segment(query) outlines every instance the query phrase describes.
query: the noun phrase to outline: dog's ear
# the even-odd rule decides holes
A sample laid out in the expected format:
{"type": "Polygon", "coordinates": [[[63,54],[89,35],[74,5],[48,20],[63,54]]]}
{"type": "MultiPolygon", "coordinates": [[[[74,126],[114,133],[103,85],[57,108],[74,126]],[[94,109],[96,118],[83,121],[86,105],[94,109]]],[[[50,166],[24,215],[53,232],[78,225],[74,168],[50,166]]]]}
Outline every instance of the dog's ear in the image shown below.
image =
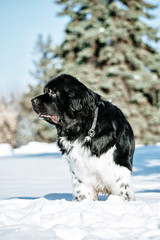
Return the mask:
{"type": "Polygon", "coordinates": [[[78,111],[82,109],[83,107],[82,99],[80,93],[81,92],[77,89],[73,89],[75,90],[71,90],[68,92],[69,98],[69,107],[70,107],[72,111],[78,111]]]}
{"type": "Polygon", "coordinates": [[[74,87],[74,90],[71,90],[68,92],[69,96],[69,104],[72,111],[79,111],[83,109],[86,110],[90,109],[94,109],[96,104],[97,105],[100,96],[88,89],[83,91],[82,89],[75,89],[74,87]]]}

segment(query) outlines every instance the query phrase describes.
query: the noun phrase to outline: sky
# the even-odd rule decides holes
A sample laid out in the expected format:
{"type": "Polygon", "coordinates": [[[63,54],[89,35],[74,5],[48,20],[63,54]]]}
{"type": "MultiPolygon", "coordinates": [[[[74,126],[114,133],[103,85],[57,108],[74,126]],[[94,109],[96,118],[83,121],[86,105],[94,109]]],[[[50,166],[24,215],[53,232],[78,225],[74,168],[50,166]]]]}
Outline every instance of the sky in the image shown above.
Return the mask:
{"type": "Polygon", "coordinates": [[[67,17],[58,17],[56,13],[60,12],[61,7],[56,4],[54,4],[52,0],[0,0],[0,96],[14,91],[18,92],[22,92],[26,89],[27,85],[33,81],[33,79],[29,72],[34,70],[33,59],[36,59],[34,48],[39,34],[43,35],[44,39],[46,39],[48,35],[51,35],[53,40],[53,45],[58,44],[63,41],[64,35],[64,31],[67,21],[67,17]]]}
{"type": "MultiPolygon", "coordinates": [[[[33,60],[37,60],[34,49],[39,34],[42,34],[45,40],[49,34],[53,40],[53,45],[56,45],[62,42],[64,38],[64,31],[65,27],[68,22],[68,17],[63,17],[57,16],[57,13],[61,11],[62,7],[56,4],[54,0],[0,0],[0,97],[4,95],[9,96],[11,92],[15,92],[16,94],[26,92],[27,90],[27,86],[34,81],[32,75],[31,77],[30,71],[34,71],[34,67],[33,60]]],[[[153,11],[156,17],[150,24],[160,29],[160,7],[153,11]]],[[[146,1],[160,4],[160,0],[146,0],[146,1]]],[[[160,42],[157,47],[160,49],[160,42]]]]}

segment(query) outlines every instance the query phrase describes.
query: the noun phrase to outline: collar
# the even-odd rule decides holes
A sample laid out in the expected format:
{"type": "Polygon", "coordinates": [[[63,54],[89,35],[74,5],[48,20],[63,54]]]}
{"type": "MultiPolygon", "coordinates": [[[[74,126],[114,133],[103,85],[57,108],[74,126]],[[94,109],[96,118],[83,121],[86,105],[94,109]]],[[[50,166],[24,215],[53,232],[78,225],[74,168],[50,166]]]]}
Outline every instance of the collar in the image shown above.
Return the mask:
{"type": "Polygon", "coordinates": [[[85,137],[85,141],[89,142],[91,139],[92,138],[94,137],[96,133],[95,130],[97,122],[98,114],[98,109],[99,111],[98,106],[95,110],[94,115],[94,119],[93,120],[91,129],[88,131],[88,135],[85,137]]]}

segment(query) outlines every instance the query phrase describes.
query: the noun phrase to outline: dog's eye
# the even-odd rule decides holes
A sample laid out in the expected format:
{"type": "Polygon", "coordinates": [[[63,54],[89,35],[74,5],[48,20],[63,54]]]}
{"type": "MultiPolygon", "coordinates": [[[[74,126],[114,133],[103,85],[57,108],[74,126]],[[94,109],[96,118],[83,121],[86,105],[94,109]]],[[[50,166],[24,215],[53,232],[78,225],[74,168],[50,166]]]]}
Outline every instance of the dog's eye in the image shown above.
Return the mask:
{"type": "Polygon", "coordinates": [[[57,95],[56,94],[52,89],[49,89],[49,94],[53,96],[57,95]]]}

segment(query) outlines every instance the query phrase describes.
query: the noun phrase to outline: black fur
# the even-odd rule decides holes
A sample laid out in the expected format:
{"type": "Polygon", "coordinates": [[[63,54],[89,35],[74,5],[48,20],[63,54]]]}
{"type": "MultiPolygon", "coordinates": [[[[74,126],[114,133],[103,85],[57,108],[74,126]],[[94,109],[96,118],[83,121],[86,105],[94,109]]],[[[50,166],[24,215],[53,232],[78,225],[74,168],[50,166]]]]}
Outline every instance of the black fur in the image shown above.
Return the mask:
{"type": "MultiPolygon", "coordinates": [[[[135,145],[133,132],[130,125],[119,108],[107,101],[102,100],[99,95],[89,89],[75,78],[69,75],[64,74],[59,76],[47,83],[44,89],[44,94],[32,99],[32,104],[34,109],[43,119],[56,126],[58,135],[58,138],[64,136],[70,141],[75,141],[76,139],[80,139],[86,147],[90,149],[91,155],[95,155],[98,157],[115,145],[116,149],[114,153],[114,160],[116,164],[120,165],[132,170],[132,161],[135,145]],[[85,137],[87,136],[92,124],[96,107],[98,107],[98,117],[95,130],[95,135],[90,142],[84,142],[85,137]],[[55,116],[55,119],[54,119],[49,116],[55,116]]],[[[59,140],[58,143],[61,149],[62,153],[69,153],[72,149],[66,149],[59,140]]]]}

